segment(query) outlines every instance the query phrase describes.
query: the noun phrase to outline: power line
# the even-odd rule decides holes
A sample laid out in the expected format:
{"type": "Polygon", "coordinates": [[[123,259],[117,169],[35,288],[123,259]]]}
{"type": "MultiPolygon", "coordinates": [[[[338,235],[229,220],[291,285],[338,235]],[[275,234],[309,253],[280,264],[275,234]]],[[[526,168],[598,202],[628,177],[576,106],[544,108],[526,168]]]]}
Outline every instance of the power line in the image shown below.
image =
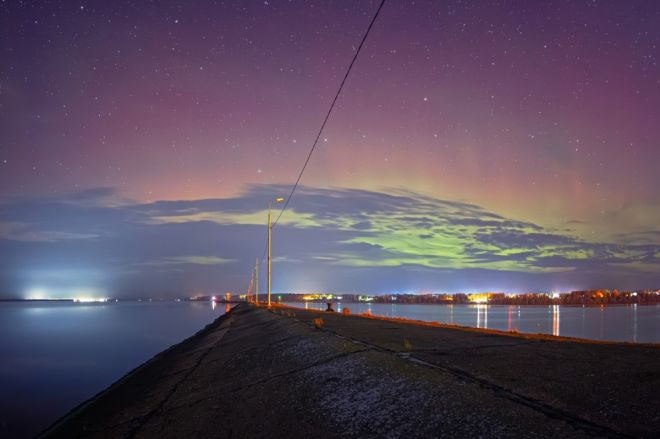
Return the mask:
{"type": "MultiPolygon", "coordinates": [[[[271,227],[275,226],[287,208],[300,182],[304,172],[318,143],[322,133],[326,125],[351,71],[370,32],[386,0],[381,1],[366,31],[361,40],[342,80],[335,96],[324,118],[317,135],[295,182],[288,197],[286,198],[285,203],[271,227]]],[[[267,247],[266,245],[259,261],[263,262],[266,255],[267,247]]]]}
{"type": "Polygon", "coordinates": [[[351,61],[328,111],[324,119],[314,142],[301,169],[297,179],[288,197],[286,198],[285,203],[276,219],[273,223],[273,227],[275,226],[286,209],[292,198],[298,186],[304,172],[317,145],[323,130],[329,118],[340,95],[355,62],[378,16],[386,0],[382,0],[368,27],[351,61]]]}
{"type": "Polygon", "coordinates": [[[380,4],[373,17],[352,59],[342,80],[335,96],[327,112],[311,148],[288,197],[286,198],[285,203],[272,225],[274,227],[278,222],[281,217],[288,206],[301,180],[303,174],[319,141],[320,138],[323,131],[346,82],[348,77],[371,30],[386,0],[381,0],[380,4]]]}

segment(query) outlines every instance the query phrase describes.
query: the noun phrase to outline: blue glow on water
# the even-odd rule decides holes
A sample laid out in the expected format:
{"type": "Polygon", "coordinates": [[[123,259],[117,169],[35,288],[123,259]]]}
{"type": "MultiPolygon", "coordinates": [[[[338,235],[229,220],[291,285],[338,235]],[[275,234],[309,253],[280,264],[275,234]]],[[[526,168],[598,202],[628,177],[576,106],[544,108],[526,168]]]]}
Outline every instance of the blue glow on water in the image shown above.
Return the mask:
{"type": "Polygon", "coordinates": [[[99,392],[128,372],[164,349],[190,336],[224,313],[224,305],[214,306],[209,302],[118,302],[75,304],[71,302],[0,302],[0,437],[28,437],[37,433],[75,406],[99,392]]]}

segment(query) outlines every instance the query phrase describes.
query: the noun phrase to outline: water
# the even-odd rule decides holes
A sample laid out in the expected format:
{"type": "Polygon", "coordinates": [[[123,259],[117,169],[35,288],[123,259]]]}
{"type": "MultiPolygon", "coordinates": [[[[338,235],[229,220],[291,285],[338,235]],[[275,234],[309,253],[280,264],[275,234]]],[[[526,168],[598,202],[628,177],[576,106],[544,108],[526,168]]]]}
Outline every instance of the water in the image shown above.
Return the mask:
{"type": "MultiPolygon", "coordinates": [[[[562,306],[558,305],[543,306],[471,305],[439,305],[340,303],[335,305],[336,311],[341,311],[343,307],[348,307],[352,313],[370,312],[375,315],[406,318],[425,321],[455,324],[463,326],[529,333],[538,333],[596,340],[647,343],[660,343],[660,305],[639,306],[634,304],[630,305],[591,307],[562,306]]],[[[327,306],[323,303],[286,303],[292,306],[324,310],[327,306]]]]}
{"type": "MultiPolygon", "coordinates": [[[[0,437],[28,437],[38,433],[72,408],[108,386],[129,371],[162,350],[188,337],[225,312],[224,306],[213,307],[209,302],[126,302],[99,304],[77,304],[65,302],[0,302],[0,437]]],[[[540,333],[599,340],[660,343],[660,305],[596,307],[476,305],[408,305],[351,303],[335,305],[339,312],[347,305],[353,313],[370,312],[375,315],[398,317],[509,331],[540,333]]],[[[287,303],[292,306],[325,309],[324,303],[287,303]]]]}
{"type": "Polygon", "coordinates": [[[78,404],[91,397],[134,368],[166,348],[190,336],[225,312],[225,305],[212,306],[211,302],[127,302],[96,304],[76,304],[69,302],[0,302],[0,437],[29,437],[38,433],[78,404]]]}

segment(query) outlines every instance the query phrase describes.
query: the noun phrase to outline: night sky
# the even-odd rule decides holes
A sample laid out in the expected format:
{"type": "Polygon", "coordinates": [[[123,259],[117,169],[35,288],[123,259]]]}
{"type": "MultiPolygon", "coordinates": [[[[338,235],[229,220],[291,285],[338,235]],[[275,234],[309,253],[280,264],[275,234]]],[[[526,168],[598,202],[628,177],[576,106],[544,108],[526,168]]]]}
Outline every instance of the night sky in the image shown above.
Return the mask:
{"type": "MultiPolygon", "coordinates": [[[[274,230],[274,291],[278,292],[541,291],[589,288],[640,288],[660,286],[660,3],[656,1],[388,1],[371,31],[293,199],[274,230]]],[[[193,1],[1,2],[0,12],[0,297],[137,296],[170,297],[244,290],[254,258],[263,254],[267,202],[288,194],[379,1],[193,1]]]]}

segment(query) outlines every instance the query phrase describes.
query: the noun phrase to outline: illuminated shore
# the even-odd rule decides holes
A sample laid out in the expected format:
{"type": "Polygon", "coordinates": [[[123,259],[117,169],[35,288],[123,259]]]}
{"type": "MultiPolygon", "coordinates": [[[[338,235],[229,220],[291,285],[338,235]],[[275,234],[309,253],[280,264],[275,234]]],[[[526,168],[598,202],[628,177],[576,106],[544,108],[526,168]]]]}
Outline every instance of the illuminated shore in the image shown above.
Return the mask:
{"type": "Polygon", "coordinates": [[[521,437],[652,436],[660,431],[660,347],[652,345],[632,345],[621,343],[597,343],[548,337],[524,336],[401,321],[307,311],[282,306],[269,310],[240,304],[235,309],[189,339],[156,356],[87,403],[80,406],[48,431],[48,437],[384,437],[521,437]]]}

